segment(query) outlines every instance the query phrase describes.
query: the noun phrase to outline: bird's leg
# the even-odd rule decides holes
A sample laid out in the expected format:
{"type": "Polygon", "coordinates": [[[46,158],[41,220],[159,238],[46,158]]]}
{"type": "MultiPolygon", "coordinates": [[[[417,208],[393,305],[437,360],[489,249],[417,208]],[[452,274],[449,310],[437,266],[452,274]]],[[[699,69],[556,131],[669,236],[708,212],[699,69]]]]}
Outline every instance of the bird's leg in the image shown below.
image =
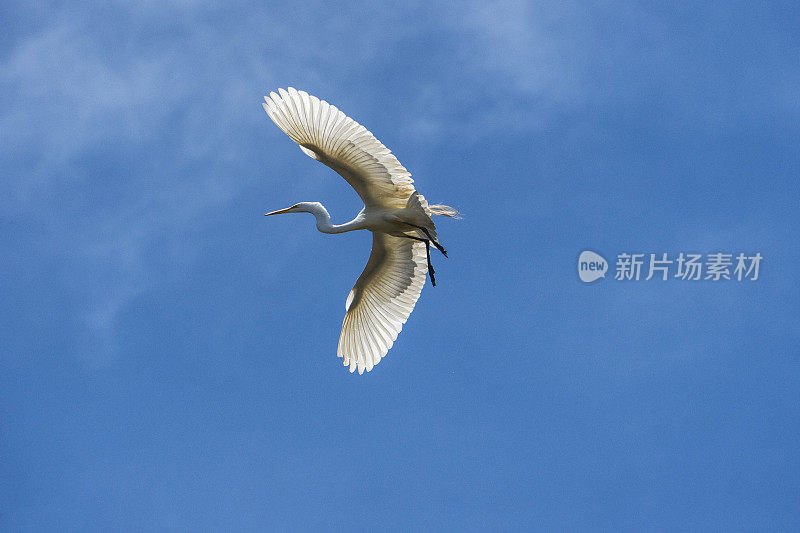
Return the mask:
{"type": "Polygon", "coordinates": [[[430,241],[425,240],[426,249],[426,253],[428,268],[429,275],[431,280],[432,286],[436,287],[435,276],[434,277],[435,271],[431,263],[430,258],[430,241]]]}
{"type": "Polygon", "coordinates": [[[424,232],[424,233],[437,249],[447,258],[448,256],[446,250],[435,240],[431,236],[427,228],[422,227],[405,221],[406,224],[416,228],[424,232]]]}
{"type": "Polygon", "coordinates": [[[430,241],[422,238],[411,236],[406,235],[406,239],[407,238],[425,243],[426,247],[426,255],[428,268],[428,272],[431,280],[432,286],[436,287],[435,276],[435,271],[431,262],[430,257],[430,241]]]}

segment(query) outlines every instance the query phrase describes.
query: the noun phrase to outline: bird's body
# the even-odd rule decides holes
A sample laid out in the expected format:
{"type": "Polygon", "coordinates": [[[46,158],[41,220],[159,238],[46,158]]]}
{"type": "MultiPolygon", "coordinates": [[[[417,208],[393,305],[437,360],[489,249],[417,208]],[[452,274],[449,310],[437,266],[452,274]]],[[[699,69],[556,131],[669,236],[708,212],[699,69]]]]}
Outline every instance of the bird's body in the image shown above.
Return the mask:
{"type": "Polygon", "coordinates": [[[364,201],[365,206],[352,221],[334,226],[327,210],[319,202],[304,202],[268,214],[307,212],[315,215],[318,231],[334,234],[358,230],[370,230],[373,235],[372,252],[365,268],[346,300],[346,311],[337,354],[351,371],[370,371],[388,351],[414,307],[428,274],[435,286],[434,270],[430,262],[430,244],[446,255],[444,248],[439,244],[431,215],[456,216],[458,211],[443,205],[430,205],[415,189],[410,174],[389,150],[362,126],[328,103],[306,93],[289,88],[266,96],[264,108],[272,120],[309,156],[327,165],[343,176],[364,201]]]}

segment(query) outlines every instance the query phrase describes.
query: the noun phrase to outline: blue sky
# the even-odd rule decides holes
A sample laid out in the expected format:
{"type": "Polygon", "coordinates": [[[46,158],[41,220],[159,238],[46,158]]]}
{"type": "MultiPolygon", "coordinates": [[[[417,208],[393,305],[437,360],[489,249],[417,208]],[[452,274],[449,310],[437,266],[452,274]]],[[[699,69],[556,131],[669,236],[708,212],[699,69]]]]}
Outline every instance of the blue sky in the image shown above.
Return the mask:
{"type": "Polygon", "coordinates": [[[212,3],[175,1],[78,7],[72,3],[4,2],[0,43],[0,288],[0,528],[8,530],[322,529],[797,530],[800,525],[800,432],[797,265],[800,194],[800,11],[792,2],[665,5],[639,2],[357,3],[212,3]],[[263,218],[263,213],[302,201],[323,201],[339,224],[361,209],[357,195],[334,172],[304,156],[259,107],[263,93],[291,85],[326,99],[363,124],[395,152],[427,199],[459,207],[465,219],[438,223],[450,259],[434,256],[438,287],[428,286],[388,357],[368,375],[350,375],[335,354],[346,296],[368,257],[369,234],[321,235],[309,216],[263,218]],[[618,253],[759,252],[764,256],[758,281],[579,282],[575,260],[587,248],[613,261],[618,253]]]}

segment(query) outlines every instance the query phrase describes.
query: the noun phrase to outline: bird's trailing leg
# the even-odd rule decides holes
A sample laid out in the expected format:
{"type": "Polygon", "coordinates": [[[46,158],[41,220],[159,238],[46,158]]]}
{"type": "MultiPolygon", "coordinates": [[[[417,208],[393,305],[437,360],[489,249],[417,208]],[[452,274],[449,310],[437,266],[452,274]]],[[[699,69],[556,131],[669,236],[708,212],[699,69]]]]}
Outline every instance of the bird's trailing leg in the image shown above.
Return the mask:
{"type": "MultiPolygon", "coordinates": [[[[416,228],[422,231],[428,238],[429,242],[433,243],[434,246],[447,258],[448,256],[446,251],[440,243],[433,239],[428,230],[428,229],[411,223],[405,222],[406,224],[416,228]]],[[[422,240],[424,239],[419,239],[422,240]]]]}
{"type": "Polygon", "coordinates": [[[436,287],[435,278],[435,271],[432,264],[430,260],[430,241],[425,240],[427,262],[429,275],[431,280],[432,286],[436,287]]]}
{"type": "Polygon", "coordinates": [[[426,254],[428,269],[429,276],[431,280],[432,286],[436,287],[435,276],[435,271],[431,262],[430,257],[430,241],[422,238],[410,236],[406,236],[407,238],[422,242],[424,242],[426,246],[426,254]]]}

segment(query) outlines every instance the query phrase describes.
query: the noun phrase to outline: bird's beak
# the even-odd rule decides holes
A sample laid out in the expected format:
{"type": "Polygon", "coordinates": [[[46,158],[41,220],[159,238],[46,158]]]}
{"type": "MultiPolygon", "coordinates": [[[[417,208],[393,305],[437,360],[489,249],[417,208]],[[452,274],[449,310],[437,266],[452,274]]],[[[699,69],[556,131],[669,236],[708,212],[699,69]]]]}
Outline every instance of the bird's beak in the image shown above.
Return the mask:
{"type": "Polygon", "coordinates": [[[291,207],[289,208],[278,210],[265,214],[265,216],[269,216],[274,215],[286,213],[290,211],[291,209],[291,207]]]}

